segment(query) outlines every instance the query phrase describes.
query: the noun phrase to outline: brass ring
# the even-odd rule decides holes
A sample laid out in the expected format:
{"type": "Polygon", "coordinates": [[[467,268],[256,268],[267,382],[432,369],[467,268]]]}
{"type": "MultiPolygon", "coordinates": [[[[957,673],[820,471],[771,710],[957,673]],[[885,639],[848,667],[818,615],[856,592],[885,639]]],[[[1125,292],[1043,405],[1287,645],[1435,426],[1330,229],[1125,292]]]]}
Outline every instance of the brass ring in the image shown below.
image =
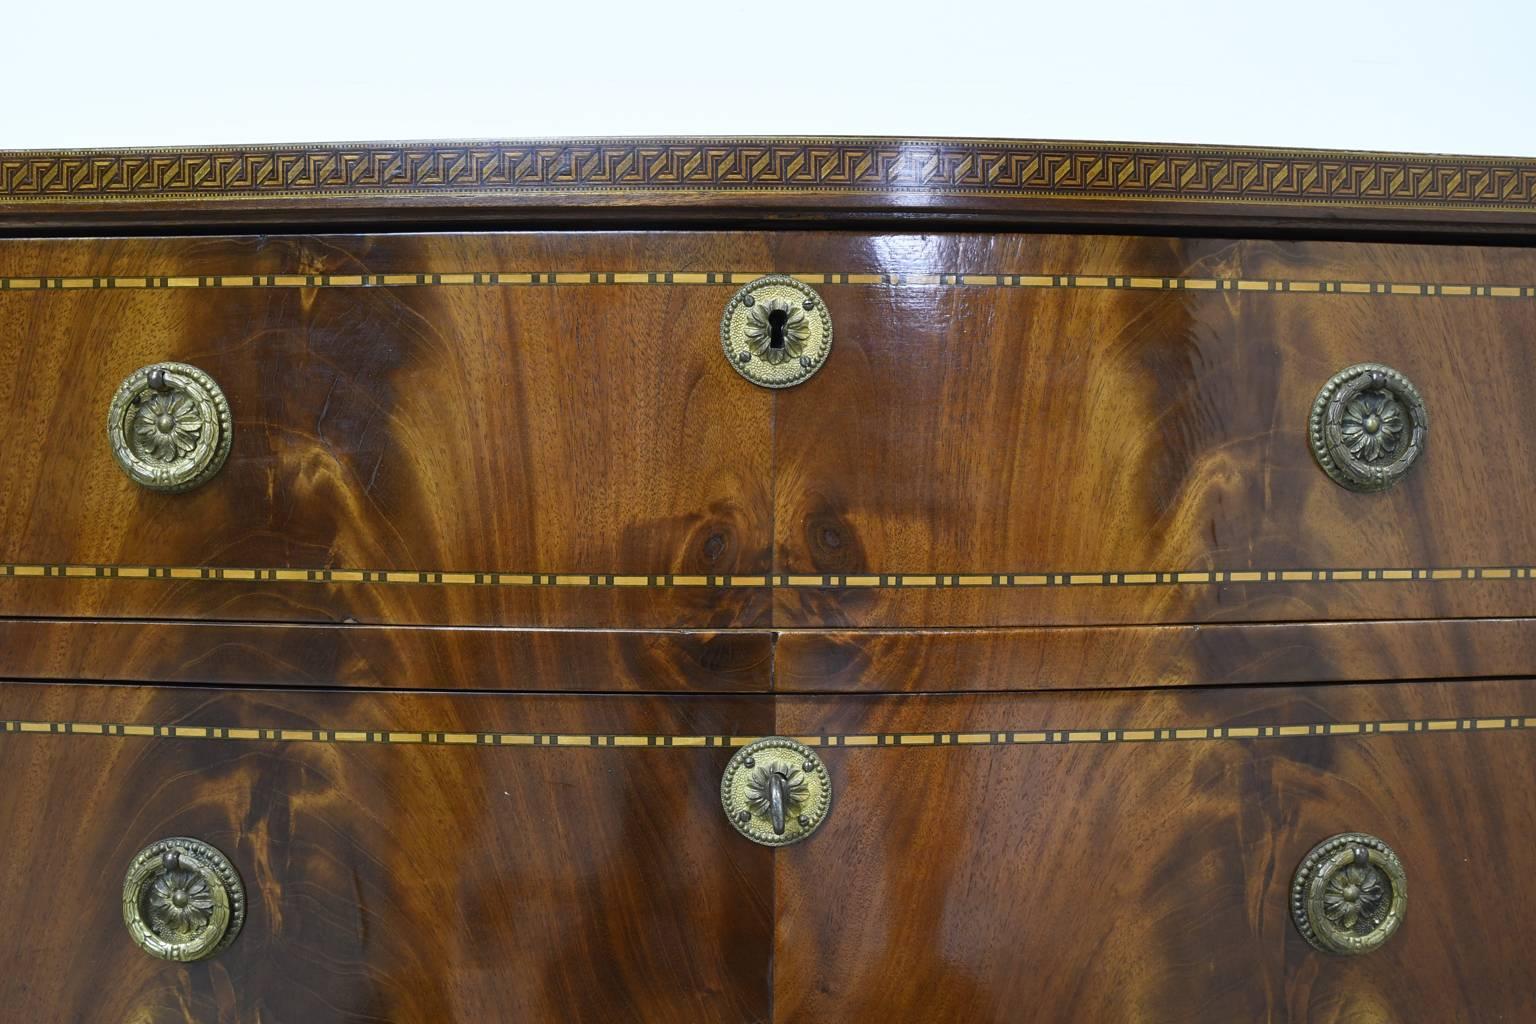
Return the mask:
{"type": "Polygon", "coordinates": [[[216,848],[193,838],[173,837],[157,841],[139,852],[131,862],[124,882],[122,905],[124,922],[135,944],[152,956],[168,961],[187,962],[207,959],[232,944],[244,922],[246,903],[242,882],[230,861],[216,848]]]}
{"type": "Polygon", "coordinates": [[[110,402],[107,425],[109,442],[118,464],[131,479],[150,490],[182,493],[211,479],[221,469],[232,447],[232,417],[224,393],[208,374],[186,363],[167,362],[141,367],[124,380],[110,402]]]}
{"type": "Polygon", "coordinates": [[[1362,363],[1346,368],[1330,378],[1317,395],[1309,420],[1309,443],[1315,459],[1331,479],[1348,489],[1364,492],[1383,491],[1405,477],[1424,450],[1428,427],[1427,408],[1418,390],[1401,372],[1380,363],[1362,363]]]}
{"type": "Polygon", "coordinates": [[[1291,888],[1291,910],[1297,929],[1313,947],[1323,952],[1345,955],[1363,954],[1380,947],[1393,935],[1402,922],[1406,910],[1407,892],[1405,869],[1395,853],[1380,839],[1363,833],[1345,833],[1331,837],[1312,849],[1297,868],[1291,888]]]}

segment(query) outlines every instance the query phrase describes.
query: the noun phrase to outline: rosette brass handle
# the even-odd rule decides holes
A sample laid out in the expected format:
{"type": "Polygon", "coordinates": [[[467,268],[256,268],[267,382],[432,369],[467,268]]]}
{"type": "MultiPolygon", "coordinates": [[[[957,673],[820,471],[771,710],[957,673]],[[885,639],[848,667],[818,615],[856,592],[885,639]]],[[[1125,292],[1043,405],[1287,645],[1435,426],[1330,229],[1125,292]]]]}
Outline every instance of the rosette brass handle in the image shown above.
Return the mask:
{"type": "Polygon", "coordinates": [[[233,942],[245,921],[246,900],[240,877],[228,859],[216,848],[195,839],[176,837],[159,840],[139,852],[130,865],[123,886],[123,918],[132,939],[142,950],[159,959],[181,962],[203,960],[220,952],[233,942]]]}
{"type": "Polygon", "coordinates": [[[1421,395],[1405,375],[1390,367],[1375,363],[1362,363],[1347,368],[1330,378],[1317,395],[1309,421],[1309,440],[1315,459],[1331,479],[1351,490],[1366,492],[1385,490],[1403,478],[1424,451],[1428,428],[1427,410],[1421,395]]]}
{"type": "Polygon", "coordinates": [[[1332,954],[1363,954],[1384,944],[1400,926],[1406,909],[1407,889],[1404,868],[1395,853],[1380,839],[1366,834],[1346,833],[1329,838],[1311,850],[1296,870],[1291,889],[1291,911],[1297,928],[1313,947],[1332,954]]]}
{"type": "Polygon", "coordinates": [[[831,784],[827,769],[813,750],[795,741],[780,736],[758,740],[742,748],[730,759],[722,779],[722,805],[729,820],[739,832],[762,845],[781,846],[804,840],[821,825],[831,805],[831,784]]]}
{"type": "Polygon", "coordinates": [[[185,363],[165,362],[142,367],[126,378],[111,400],[107,424],[109,441],[118,464],[131,479],[150,490],[177,492],[190,490],[212,478],[222,468],[232,445],[232,420],[227,400],[216,382],[206,373],[185,363]]]}

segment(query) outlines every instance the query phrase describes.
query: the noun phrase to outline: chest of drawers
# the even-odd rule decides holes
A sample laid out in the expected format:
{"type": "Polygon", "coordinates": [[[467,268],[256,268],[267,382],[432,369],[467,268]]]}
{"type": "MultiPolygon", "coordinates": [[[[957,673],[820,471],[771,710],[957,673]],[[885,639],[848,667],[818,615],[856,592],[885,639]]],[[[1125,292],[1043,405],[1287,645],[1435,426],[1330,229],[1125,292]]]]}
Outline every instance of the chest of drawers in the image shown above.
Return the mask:
{"type": "Polygon", "coordinates": [[[1536,457],[1536,166],[1513,160],[954,141],[657,140],[0,155],[0,770],[1,1005],[17,1020],[184,1021],[1481,1021],[1525,1019],[1536,997],[1523,954],[1536,929],[1536,679],[1536,457]]]}

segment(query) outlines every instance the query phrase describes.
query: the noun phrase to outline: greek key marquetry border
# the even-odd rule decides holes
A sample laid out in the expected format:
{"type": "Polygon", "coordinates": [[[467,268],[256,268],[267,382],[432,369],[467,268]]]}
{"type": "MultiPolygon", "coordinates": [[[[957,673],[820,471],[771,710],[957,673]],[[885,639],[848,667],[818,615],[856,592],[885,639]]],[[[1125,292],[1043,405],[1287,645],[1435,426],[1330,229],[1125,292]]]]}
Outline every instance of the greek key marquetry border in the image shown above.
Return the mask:
{"type": "MultiPolygon", "coordinates": [[[[813,748],[858,747],[1018,746],[1256,740],[1351,737],[1432,733],[1502,732],[1536,730],[1536,715],[1269,725],[1083,729],[1043,729],[804,735],[790,737],[813,748]]],[[[188,740],[331,744],[577,748],[740,748],[763,737],[752,736],[704,735],[646,735],[567,733],[350,730],[134,724],[56,721],[4,720],[3,732],[13,734],[188,740]]]]}
{"type": "MultiPolygon", "coordinates": [[[[1206,292],[1454,298],[1536,299],[1536,285],[1501,283],[1368,281],[1270,278],[1014,273],[905,273],[802,272],[785,275],[814,286],[869,286],[895,288],[975,288],[1157,292],[1206,292]]],[[[484,288],[618,285],[739,286],[763,277],[768,271],[548,271],[528,272],[491,271],[347,274],[23,276],[0,277],[0,292],[43,292],[101,290],[152,291],[195,289],[232,289],[458,287],[484,288]]]]}
{"type": "Polygon", "coordinates": [[[970,574],[658,574],[650,575],[336,569],[263,568],[90,564],[0,564],[0,579],[201,581],[544,588],[639,588],[944,589],[989,588],[996,589],[1253,584],[1491,581],[1531,580],[1536,573],[1536,566],[1483,567],[1282,569],[970,574]]]}
{"type": "Polygon", "coordinates": [[[693,194],[977,196],[1020,199],[1119,200],[1536,212],[1536,161],[1510,158],[1015,140],[763,138],[616,139],[462,141],[82,151],[0,151],[0,204],[435,196],[540,197],[693,194]]]}

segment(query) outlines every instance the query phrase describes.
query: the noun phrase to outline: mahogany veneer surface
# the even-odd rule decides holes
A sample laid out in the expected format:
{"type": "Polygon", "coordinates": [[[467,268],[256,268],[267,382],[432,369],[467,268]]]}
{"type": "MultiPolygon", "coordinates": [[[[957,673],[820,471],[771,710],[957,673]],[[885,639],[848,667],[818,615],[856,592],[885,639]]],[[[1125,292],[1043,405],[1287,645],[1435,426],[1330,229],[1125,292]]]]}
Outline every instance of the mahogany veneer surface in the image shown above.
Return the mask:
{"type": "Polygon", "coordinates": [[[1530,466],[1533,310],[1521,282],[1536,280],[1536,259],[1521,249],[1090,236],[619,232],[0,242],[0,393],[14,424],[0,490],[0,610],[31,615],[632,627],[973,626],[1531,615],[1530,466]],[[235,449],[221,475],[189,495],[143,493],[116,468],[99,427],[113,389],[134,368],[171,357],[199,365],[223,384],[234,411],[235,449]],[[1318,387],[1339,368],[1365,360],[1387,360],[1418,384],[1433,422],[1426,456],[1404,484],[1383,495],[1353,495],[1325,478],[1306,449],[1306,419],[1318,387]],[[718,348],[719,313],[737,285],[769,270],[810,275],[833,312],[836,342],[826,369],[801,387],[773,394],[737,377],[718,348]],[[148,565],[171,578],[121,579],[148,565]],[[276,575],[311,570],[323,585],[276,575]]]}
{"type": "Polygon", "coordinates": [[[1536,699],[1536,683],[1524,681],[1024,696],[793,698],[777,705],[780,731],[870,734],[1008,730],[1056,731],[1052,741],[978,747],[928,745],[826,750],[841,801],[820,834],[776,861],[775,1018],[784,1021],[903,1018],[967,1021],[1456,1022],[1522,1020],[1536,1001],[1536,987],[1522,951],[1534,941],[1536,816],[1526,784],[1536,766],[1531,733],[1507,725],[1536,699]],[[1368,956],[1318,955],[1297,933],[1287,909],[1292,872],[1315,842],[1346,831],[1365,831],[1389,842],[1408,871],[1409,909],[1397,934],[1368,956]],[[1261,739],[1170,738],[1098,741],[1071,732],[1167,730],[1178,736],[1287,723],[1340,734],[1261,739]],[[1474,889],[1496,877],[1495,911],[1480,914],[1474,889]]]}
{"type": "MultiPolygon", "coordinates": [[[[19,1021],[422,1022],[541,1019],[693,1022],[767,1020],[770,1002],[772,851],[737,839],[718,807],[718,779],[731,750],[482,746],[451,742],[277,742],[6,733],[0,739],[0,810],[10,852],[0,862],[1,940],[0,1004],[19,1021]],[[129,942],[121,920],[122,873],[138,849],[168,834],[197,836],[231,857],[251,898],[247,922],[235,944],[213,961],[182,965],[153,960],[129,942]]],[[[743,698],[498,698],[76,686],[0,685],[0,719],[303,730],[702,735],[756,735],[771,731],[772,707],[743,698]]]]}
{"type": "Polygon", "coordinates": [[[0,917],[28,925],[0,933],[0,996],[18,1019],[408,1021],[503,1019],[509,1015],[626,1020],[815,1021],[914,1015],[926,1020],[1159,1020],[1460,1021],[1516,1019],[1536,996],[1522,956],[1536,912],[1528,778],[1536,766],[1536,683],[1489,682],[1027,695],[607,698],[298,692],[20,684],[0,685],[0,818],[10,826],[0,873],[0,917]],[[145,958],[121,933],[117,867],[155,837],[192,833],[226,850],[252,894],[248,921],[237,944],[212,961],[177,966],[145,958]],[[1412,909],[1397,937],[1366,958],[1321,957],[1295,934],[1286,909],[1291,870],[1316,840],[1350,828],[1371,831],[1392,843],[1410,872],[1412,909]],[[812,840],[776,852],[741,840],[719,813],[718,778],[736,735],[796,734],[816,745],[836,780],[835,810],[812,840]],[[1485,872],[1496,880],[1496,914],[1469,896],[1485,872]],[[140,725],[156,735],[113,734],[140,725]]]}

